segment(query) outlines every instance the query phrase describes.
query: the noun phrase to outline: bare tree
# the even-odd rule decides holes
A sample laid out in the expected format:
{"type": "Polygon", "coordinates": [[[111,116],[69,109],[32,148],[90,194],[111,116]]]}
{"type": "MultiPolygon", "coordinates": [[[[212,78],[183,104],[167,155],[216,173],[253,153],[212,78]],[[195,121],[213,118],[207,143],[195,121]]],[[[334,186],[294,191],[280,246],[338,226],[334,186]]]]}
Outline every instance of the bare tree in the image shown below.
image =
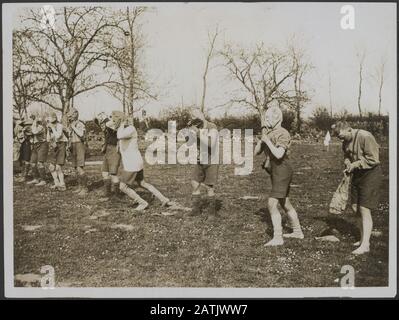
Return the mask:
{"type": "Polygon", "coordinates": [[[218,26],[216,26],[214,33],[211,35],[209,31],[208,33],[209,47],[208,49],[205,66],[204,71],[202,78],[203,84],[202,97],[200,107],[201,112],[204,113],[205,109],[205,102],[207,86],[207,77],[209,66],[211,60],[214,55],[214,51],[216,39],[219,33],[218,26]]]}
{"type": "Polygon", "coordinates": [[[231,79],[236,80],[240,87],[233,95],[232,102],[242,104],[258,112],[262,120],[264,112],[272,103],[283,104],[292,104],[296,96],[295,91],[292,86],[288,86],[289,79],[293,77],[295,73],[295,63],[290,52],[283,52],[273,49],[266,49],[263,44],[259,44],[252,50],[246,50],[242,48],[233,49],[231,45],[226,46],[221,53],[225,61],[225,66],[231,79]]]}
{"type": "Polygon", "coordinates": [[[376,68],[375,73],[373,76],[373,77],[378,84],[378,89],[379,87],[378,94],[378,115],[381,115],[382,97],[382,91],[384,83],[385,67],[386,63],[386,59],[384,58],[382,58],[379,65],[376,68]]]}
{"type": "Polygon", "coordinates": [[[140,106],[134,104],[140,101],[145,101],[148,99],[156,99],[157,95],[153,92],[152,87],[148,80],[143,62],[143,55],[145,47],[145,35],[142,29],[141,18],[148,8],[144,7],[136,7],[132,8],[126,7],[126,9],[120,10],[113,14],[113,19],[115,26],[112,37],[105,42],[110,59],[110,63],[109,67],[114,67],[117,71],[117,78],[106,85],[112,94],[122,103],[123,111],[129,114],[133,114],[133,112],[140,110],[140,106]]]}
{"type": "Polygon", "coordinates": [[[28,114],[27,109],[30,104],[36,99],[42,97],[45,92],[45,84],[40,76],[32,73],[29,70],[31,62],[29,58],[26,54],[26,43],[22,34],[17,31],[13,31],[13,49],[12,53],[13,71],[13,111],[19,114],[21,118],[28,114]]]}
{"type": "Polygon", "coordinates": [[[305,102],[309,101],[309,97],[307,93],[303,88],[304,84],[304,76],[311,70],[312,66],[306,59],[305,55],[302,50],[297,49],[292,45],[290,49],[293,63],[293,80],[295,96],[292,102],[289,100],[287,101],[293,110],[296,116],[296,130],[299,134],[301,130],[302,120],[301,114],[305,102]]]}
{"type": "Polygon", "coordinates": [[[46,95],[40,97],[32,96],[32,100],[42,103],[65,114],[73,105],[74,97],[104,85],[112,79],[104,77],[104,72],[95,72],[102,66],[97,63],[102,62],[104,68],[107,64],[107,57],[103,42],[103,37],[112,35],[110,31],[111,25],[107,19],[105,9],[100,7],[64,7],[55,12],[55,25],[43,26],[42,21],[43,17],[41,12],[36,10],[30,10],[24,19],[25,28],[21,31],[27,44],[27,55],[32,63],[29,72],[39,76],[46,82],[46,95]]]}
{"type": "Polygon", "coordinates": [[[361,51],[363,52],[358,52],[357,54],[359,65],[359,77],[358,96],[358,108],[360,117],[362,117],[361,98],[362,92],[363,74],[364,63],[366,54],[365,51],[361,51]]]}

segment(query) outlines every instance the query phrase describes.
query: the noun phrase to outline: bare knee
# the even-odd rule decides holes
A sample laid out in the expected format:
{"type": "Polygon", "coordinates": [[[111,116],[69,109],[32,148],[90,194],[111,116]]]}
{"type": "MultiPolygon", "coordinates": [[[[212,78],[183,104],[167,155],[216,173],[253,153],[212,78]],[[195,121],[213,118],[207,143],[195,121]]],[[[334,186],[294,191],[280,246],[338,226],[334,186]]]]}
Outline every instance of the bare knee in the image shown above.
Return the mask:
{"type": "Polygon", "coordinates": [[[49,170],[50,172],[54,172],[56,169],[56,167],[52,164],[49,165],[49,170]]]}
{"type": "Polygon", "coordinates": [[[278,201],[277,199],[273,198],[269,198],[268,201],[268,208],[270,212],[275,210],[277,209],[278,201]]]}

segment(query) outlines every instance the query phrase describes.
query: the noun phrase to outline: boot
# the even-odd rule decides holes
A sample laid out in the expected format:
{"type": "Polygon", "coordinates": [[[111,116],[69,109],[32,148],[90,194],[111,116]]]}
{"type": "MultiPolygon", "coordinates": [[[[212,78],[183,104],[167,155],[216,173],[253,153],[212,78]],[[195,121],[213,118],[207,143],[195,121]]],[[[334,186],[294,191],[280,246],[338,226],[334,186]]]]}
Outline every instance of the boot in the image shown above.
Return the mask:
{"type": "Polygon", "coordinates": [[[87,195],[89,191],[88,192],[87,182],[88,184],[87,177],[84,173],[81,177],[81,190],[78,194],[78,196],[82,197],[87,195]]]}
{"type": "Polygon", "coordinates": [[[81,179],[80,175],[77,175],[78,186],[77,189],[72,192],[76,193],[80,193],[82,189],[82,186],[81,179]]]}
{"type": "Polygon", "coordinates": [[[122,197],[122,192],[120,190],[119,186],[119,182],[115,183],[112,182],[111,185],[111,195],[112,193],[113,197],[120,198],[122,197]]]}
{"type": "Polygon", "coordinates": [[[104,184],[103,189],[101,194],[101,198],[99,200],[100,202],[104,202],[109,201],[109,198],[111,194],[111,183],[110,179],[105,179],[103,180],[104,184]]]}
{"type": "Polygon", "coordinates": [[[138,206],[133,210],[136,211],[144,211],[148,206],[149,205],[148,202],[143,199],[132,189],[128,187],[124,187],[126,188],[122,190],[126,195],[137,203],[138,203],[138,206]]]}
{"type": "Polygon", "coordinates": [[[33,180],[27,182],[28,185],[35,184],[39,182],[39,174],[37,166],[33,166],[35,167],[32,167],[32,172],[33,180]]]}
{"type": "Polygon", "coordinates": [[[203,207],[202,203],[202,199],[200,195],[192,195],[192,212],[191,210],[188,214],[187,212],[187,216],[197,216],[201,214],[202,212],[203,207]]]}
{"type": "Polygon", "coordinates": [[[217,202],[215,197],[209,197],[209,204],[208,220],[215,220],[220,217],[217,210],[217,202]]]}

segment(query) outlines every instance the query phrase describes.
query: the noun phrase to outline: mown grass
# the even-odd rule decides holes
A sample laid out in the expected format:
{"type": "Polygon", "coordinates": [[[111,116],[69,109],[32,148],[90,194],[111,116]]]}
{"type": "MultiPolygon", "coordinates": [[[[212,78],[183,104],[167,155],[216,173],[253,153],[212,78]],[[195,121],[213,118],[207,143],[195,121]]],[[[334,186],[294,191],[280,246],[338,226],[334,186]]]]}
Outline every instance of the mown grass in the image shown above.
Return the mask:
{"type": "MultiPolygon", "coordinates": [[[[217,195],[222,202],[220,212],[221,218],[215,221],[209,221],[206,214],[192,218],[184,217],[182,211],[170,216],[159,215],[164,209],[146,193],[142,192],[143,196],[152,201],[150,209],[143,213],[133,213],[133,203],[125,197],[108,203],[99,203],[100,166],[87,167],[93,189],[85,199],[78,198],[70,189],[64,193],[14,183],[14,252],[15,274],[38,273],[42,265],[50,265],[55,268],[56,286],[102,287],[338,287],[337,279],[343,276],[340,272],[342,265],[352,265],[356,271],[355,286],[388,286],[388,223],[389,219],[388,188],[388,149],[381,149],[382,165],[384,176],[380,208],[373,213],[375,229],[383,232],[381,236],[372,238],[372,250],[369,254],[357,257],[350,254],[358,233],[354,225],[356,217],[349,209],[342,217],[331,217],[328,213],[328,203],[340,180],[342,169],[342,157],[339,145],[332,145],[329,152],[325,152],[320,145],[293,145],[291,156],[295,171],[291,193],[291,199],[299,214],[305,235],[305,240],[286,240],[285,245],[277,248],[267,248],[262,245],[270,238],[271,230],[266,207],[268,195],[271,188],[270,179],[260,167],[262,157],[255,158],[253,173],[249,176],[234,176],[234,166],[221,165],[217,195]],[[328,227],[339,229],[340,243],[323,242],[313,239],[328,227]],[[24,225],[42,225],[36,231],[24,231],[24,225]],[[260,200],[244,200],[239,198],[247,195],[260,196],[260,200]],[[117,224],[130,225],[131,231],[112,227],[117,224]]],[[[169,197],[186,206],[190,207],[190,166],[175,165],[145,166],[145,178],[160,189],[169,197]]],[[[69,185],[73,184],[73,177],[68,177],[69,185]]]]}

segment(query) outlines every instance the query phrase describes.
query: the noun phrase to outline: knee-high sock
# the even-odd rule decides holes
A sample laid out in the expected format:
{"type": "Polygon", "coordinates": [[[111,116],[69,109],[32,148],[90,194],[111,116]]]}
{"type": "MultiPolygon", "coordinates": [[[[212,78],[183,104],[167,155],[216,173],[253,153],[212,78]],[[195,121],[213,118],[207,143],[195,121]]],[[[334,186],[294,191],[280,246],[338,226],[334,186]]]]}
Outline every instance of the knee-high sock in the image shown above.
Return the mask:
{"type": "Polygon", "coordinates": [[[60,185],[59,178],[58,180],[58,175],[56,170],[52,171],[51,170],[51,174],[53,178],[55,186],[56,185],[60,185]]]}
{"type": "Polygon", "coordinates": [[[281,214],[278,212],[271,212],[271,218],[273,226],[273,238],[282,238],[282,229],[281,218],[281,214]]]}
{"type": "Polygon", "coordinates": [[[126,186],[122,189],[121,189],[127,196],[140,204],[146,203],[146,201],[139,196],[134,190],[126,186]]]}
{"type": "Polygon", "coordinates": [[[144,187],[146,189],[152,193],[155,197],[163,203],[169,201],[169,199],[164,196],[161,192],[152,185],[147,183],[144,187]]]}
{"type": "Polygon", "coordinates": [[[58,169],[57,172],[58,178],[61,186],[65,186],[64,175],[63,171],[61,170],[63,169],[58,169]]]}
{"type": "Polygon", "coordinates": [[[301,226],[299,220],[298,215],[296,211],[297,210],[289,210],[287,213],[287,214],[289,218],[290,223],[293,230],[293,233],[302,233],[301,226]]]}

